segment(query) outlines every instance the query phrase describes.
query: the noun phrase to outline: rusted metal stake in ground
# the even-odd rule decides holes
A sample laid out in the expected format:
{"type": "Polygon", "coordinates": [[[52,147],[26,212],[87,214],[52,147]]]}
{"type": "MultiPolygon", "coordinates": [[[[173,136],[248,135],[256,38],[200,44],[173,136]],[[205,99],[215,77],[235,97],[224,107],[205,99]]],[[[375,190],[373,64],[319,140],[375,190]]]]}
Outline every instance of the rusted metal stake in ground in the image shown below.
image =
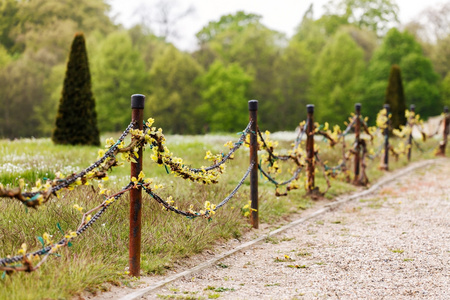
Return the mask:
{"type": "Polygon", "coordinates": [[[361,144],[360,139],[361,119],[360,121],[361,113],[361,104],[356,102],[355,107],[355,119],[356,117],[355,124],[355,144],[356,142],[354,161],[354,184],[360,184],[360,160],[361,144]]]}
{"type": "MultiPolygon", "coordinates": [[[[133,188],[130,192],[130,222],[129,245],[129,271],[131,276],[136,277],[140,277],[140,265],[141,243],[141,216],[142,198],[141,187],[137,188],[133,188]]],[[[145,98],[145,96],[140,94],[135,94],[131,96],[132,121],[135,122],[134,129],[143,129],[143,113],[145,98]]],[[[138,151],[139,158],[135,158],[136,163],[131,163],[131,178],[133,177],[138,178],[139,174],[142,170],[142,147],[138,151]]]]}
{"type": "Polygon", "coordinates": [[[249,118],[251,122],[250,133],[250,164],[254,163],[250,175],[250,187],[251,209],[251,222],[253,228],[258,229],[259,225],[259,221],[258,198],[258,149],[257,132],[258,128],[257,123],[258,100],[251,100],[248,102],[249,112],[249,118]]]}
{"type": "Polygon", "coordinates": [[[309,104],[307,107],[307,127],[306,131],[307,137],[306,143],[307,161],[307,181],[308,187],[307,185],[308,194],[312,194],[315,189],[315,174],[314,151],[314,130],[315,132],[314,123],[314,105],[309,104]]]}
{"type": "Polygon", "coordinates": [[[448,140],[448,136],[450,132],[450,118],[449,109],[446,105],[444,108],[444,119],[443,123],[444,127],[443,134],[443,139],[440,144],[439,147],[439,149],[436,155],[441,156],[445,156],[445,153],[448,140]]]}
{"type": "Polygon", "coordinates": [[[381,169],[386,170],[390,169],[389,168],[389,147],[390,149],[389,142],[389,130],[390,120],[389,118],[390,108],[389,104],[384,104],[384,108],[386,112],[386,127],[383,132],[384,138],[384,150],[383,163],[381,167],[381,169]]]}
{"type": "Polygon", "coordinates": [[[412,104],[410,106],[410,115],[407,121],[411,131],[408,138],[408,150],[407,157],[408,161],[411,161],[412,145],[413,136],[412,135],[413,126],[415,110],[415,106],[416,105],[412,104]]]}

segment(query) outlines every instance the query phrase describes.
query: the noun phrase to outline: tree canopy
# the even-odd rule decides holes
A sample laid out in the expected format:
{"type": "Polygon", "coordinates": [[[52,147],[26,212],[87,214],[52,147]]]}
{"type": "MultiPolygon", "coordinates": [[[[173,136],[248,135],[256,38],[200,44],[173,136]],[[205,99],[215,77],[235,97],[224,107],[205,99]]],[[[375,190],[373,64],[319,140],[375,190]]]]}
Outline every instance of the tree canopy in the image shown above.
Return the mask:
{"type": "Polygon", "coordinates": [[[144,94],[148,94],[150,90],[148,82],[148,76],[141,53],[134,49],[130,36],[124,31],[112,33],[106,37],[95,54],[95,62],[93,65],[93,76],[95,83],[93,89],[97,99],[98,106],[99,128],[103,131],[119,131],[126,127],[130,121],[130,113],[124,113],[130,106],[130,96],[137,93],[144,94]]]}
{"type": "Polygon", "coordinates": [[[149,77],[149,83],[151,84],[152,92],[149,98],[146,112],[150,115],[154,117],[159,126],[163,128],[166,132],[175,133],[198,133],[201,129],[203,121],[195,116],[194,112],[200,103],[200,90],[195,80],[205,71],[190,55],[180,52],[173,46],[168,46],[162,54],[155,61],[150,70],[149,77]]]}
{"type": "Polygon", "coordinates": [[[313,78],[311,84],[310,102],[316,105],[317,111],[317,120],[321,122],[328,122],[337,123],[345,120],[342,116],[348,114],[352,109],[354,104],[348,99],[354,99],[357,92],[357,81],[365,69],[364,52],[346,32],[339,32],[327,43],[321,53],[313,70],[313,78]]]}
{"type": "Polygon", "coordinates": [[[415,39],[413,35],[406,31],[402,32],[393,27],[385,36],[380,46],[375,52],[369,64],[364,80],[365,92],[361,101],[363,104],[363,110],[374,119],[375,115],[383,101],[385,92],[388,84],[387,79],[392,65],[398,65],[402,70],[402,75],[404,84],[406,104],[416,104],[416,109],[425,117],[438,113],[441,105],[438,84],[438,77],[433,68],[430,59],[425,57],[421,46],[415,39]]]}
{"type": "Polygon", "coordinates": [[[221,16],[205,25],[197,34],[198,47],[191,51],[182,51],[169,42],[175,38],[174,32],[183,24],[172,18],[177,15],[184,16],[193,10],[170,7],[161,1],[152,9],[151,20],[145,19],[128,29],[115,24],[107,0],[60,1],[56,0],[2,0],[0,7],[0,137],[50,136],[61,92],[70,44],[75,33],[83,30],[87,42],[92,74],[92,89],[96,103],[100,131],[121,131],[130,122],[130,95],[140,93],[148,96],[145,111],[146,116],[155,118],[157,123],[165,132],[193,134],[209,131],[236,131],[238,126],[244,126],[247,119],[247,100],[259,99],[259,126],[273,130],[293,130],[306,116],[305,106],[309,103],[316,104],[317,121],[341,123],[352,109],[355,102],[362,102],[363,115],[368,115],[373,123],[385,99],[391,66],[395,64],[401,68],[406,105],[415,104],[417,112],[425,117],[441,113],[443,103],[449,105],[450,33],[448,22],[449,3],[427,9],[412,23],[397,29],[399,10],[395,0],[331,0],[323,14],[315,16],[313,3],[299,20],[292,38],[266,26],[262,16],[248,11],[238,11],[221,16]],[[162,30],[155,17],[159,15],[169,28],[162,30]]]}
{"type": "Polygon", "coordinates": [[[381,34],[387,30],[390,26],[392,24],[398,23],[398,16],[399,10],[398,6],[394,0],[342,0],[334,5],[329,6],[326,16],[336,16],[336,12],[341,19],[350,24],[353,24],[361,28],[366,28],[381,34]]]}
{"type": "Polygon", "coordinates": [[[238,11],[237,13],[225,15],[220,17],[219,21],[213,21],[209,22],[207,26],[203,27],[196,35],[200,43],[204,43],[212,41],[215,38],[222,33],[228,31],[241,31],[247,27],[251,24],[259,24],[261,16],[256,14],[248,14],[242,11],[238,11]]]}
{"type": "Polygon", "coordinates": [[[242,68],[236,63],[225,66],[221,61],[217,61],[212,64],[207,72],[199,78],[200,82],[202,102],[196,111],[200,119],[205,121],[205,131],[209,130],[213,131],[226,132],[238,131],[245,127],[248,121],[247,101],[248,103],[248,92],[252,77],[246,74],[242,68]]]}

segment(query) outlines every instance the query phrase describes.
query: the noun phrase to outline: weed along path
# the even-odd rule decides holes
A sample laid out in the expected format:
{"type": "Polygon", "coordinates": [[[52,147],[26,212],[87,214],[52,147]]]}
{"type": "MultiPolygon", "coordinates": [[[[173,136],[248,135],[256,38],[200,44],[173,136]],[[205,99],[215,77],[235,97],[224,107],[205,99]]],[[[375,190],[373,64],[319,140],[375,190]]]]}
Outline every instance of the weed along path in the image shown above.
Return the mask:
{"type": "MultiPolygon", "coordinates": [[[[132,289],[115,289],[94,299],[308,299],[450,299],[450,159],[439,159],[435,164],[417,168],[413,171],[403,170],[406,175],[382,185],[376,192],[336,205],[326,206],[322,213],[313,214],[313,218],[306,218],[277,235],[263,236],[260,242],[215,262],[202,270],[187,272],[185,276],[170,282],[157,289],[147,289],[144,294],[132,289]]],[[[165,277],[147,280],[147,286],[166,280],[173,275],[169,274],[165,277]]],[[[203,263],[198,258],[187,263],[203,263]]],[[[227,245],[239,246],[239,242],[235,241],[227,245]]],[[[208,258],[208,254],[203,254],[202,258],[208,258]]]]}

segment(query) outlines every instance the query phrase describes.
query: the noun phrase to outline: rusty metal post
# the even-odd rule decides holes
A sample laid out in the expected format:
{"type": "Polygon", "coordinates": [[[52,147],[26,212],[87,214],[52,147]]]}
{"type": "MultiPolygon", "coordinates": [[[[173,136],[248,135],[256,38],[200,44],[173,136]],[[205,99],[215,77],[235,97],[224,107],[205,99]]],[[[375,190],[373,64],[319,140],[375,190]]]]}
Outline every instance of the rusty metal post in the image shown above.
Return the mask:
{"type": "Polygon", "coordinates": [[[315,178],[314,149],[314,130],[315,132],[314,123],[314,105],[309,104],[307,107],[307,127],[306,131],[307,137],[306,143],[307,161],[307,182],[308,186],[307,189],[308,193],[312,193],[315,188],[315,178]]]}
{"type": "Polygon", "coordinates": [[[443,134],[443,139],[439,146],[439,149],[437,155],[441,156],[445,156],[446,148],[448,140],[448,136],[450,132],[450,118],[449,109],[446,105],[444,108],[444,116],[443,127],[444,125],[443,134]]]}
{"type": "MultiPolygon", "coordinates": [[[[129,271],[131,276],[136,277],[140,277],[140,265],[141,243],[141,218],[142,198],[141,187],[137,188],[133,188],[130,192],[130,220],[129,243],[129,271]]],[[[135,94],[131,96],[132,121],[135,122],[134,129],[143,129],[143,113],[145,98],[145,96],[140,94],[135,94]]],[[[131,177],[137,178],[142,169],[142,165],[143,161],[142,156],[142,147],[138,152],[139,157],[136,159],[137,163],[131,163],[131,177]]]]}
{"type": "Polygon", "coordinates": [[[389,171],[389,147],[390,149],[389,142],[389,128],[390,122],[389,118],[390,108],[389,104],[386,104],[385,103],[384,108],[386,111],[386,119],[387,117],[386,124],[386,128],[385,128],[383,133],[385,141],[384,142],[384,151],[383,164],[382,168],[387,171],[388,169],[389,171]]]}
{"type": "MultiPolygon", "coordinates": [[[[409,145],[407,156],[408,161],[411,161],[412,145],[413,138],[412,134],[413,128],[412,123],[413,125],[413,120],[414,116],[411,114],[408,119],[408,126],[410,127],[411,131],[408,138],[408,147],[409,145]]],[[[410,106],[410,112],[415,114],[415,106],[416,105],[412,104],[410,106]]]]}
{"type": "Polygon", "coordinates": [[[361,146],[360,139],[361,119],[360,121],[361,115],[361,104],[356,102],[355,107],[355,118],[356,116],[355,125],[355,141],[356,145],[354,161],[354,183],[359,185],[360,181],[360,158],[361,146]]]}
{"type": "Polygon", "coordinates": [[[250,129],[250,164],[254,163],[250,175],[250,187],[251,209],[251,223],[253,228],[258,229],[259,225],[259,221],[258,198],[258,149],[257,132],[258,128],[257,123],[258,100],[251,100],[248,102],[249,114],[249,119],[252,123],[250,129]]]}

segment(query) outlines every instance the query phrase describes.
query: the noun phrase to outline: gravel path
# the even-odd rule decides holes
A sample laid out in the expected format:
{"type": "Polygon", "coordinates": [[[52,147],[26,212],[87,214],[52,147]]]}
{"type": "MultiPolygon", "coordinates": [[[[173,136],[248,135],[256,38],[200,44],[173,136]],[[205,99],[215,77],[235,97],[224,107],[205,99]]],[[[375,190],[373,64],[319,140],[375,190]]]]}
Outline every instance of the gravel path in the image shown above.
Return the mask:
{"type": "Polygon", "coordinates": [[[450,299],[450,162],[447,158],[441,165],[420,170],[384,187],[376,194],[344,204],[337,209],[305,222],[261,244],[222,260],[219,264],[172,283],[148,295],[145,299],[349,299],[450,299]]]}

